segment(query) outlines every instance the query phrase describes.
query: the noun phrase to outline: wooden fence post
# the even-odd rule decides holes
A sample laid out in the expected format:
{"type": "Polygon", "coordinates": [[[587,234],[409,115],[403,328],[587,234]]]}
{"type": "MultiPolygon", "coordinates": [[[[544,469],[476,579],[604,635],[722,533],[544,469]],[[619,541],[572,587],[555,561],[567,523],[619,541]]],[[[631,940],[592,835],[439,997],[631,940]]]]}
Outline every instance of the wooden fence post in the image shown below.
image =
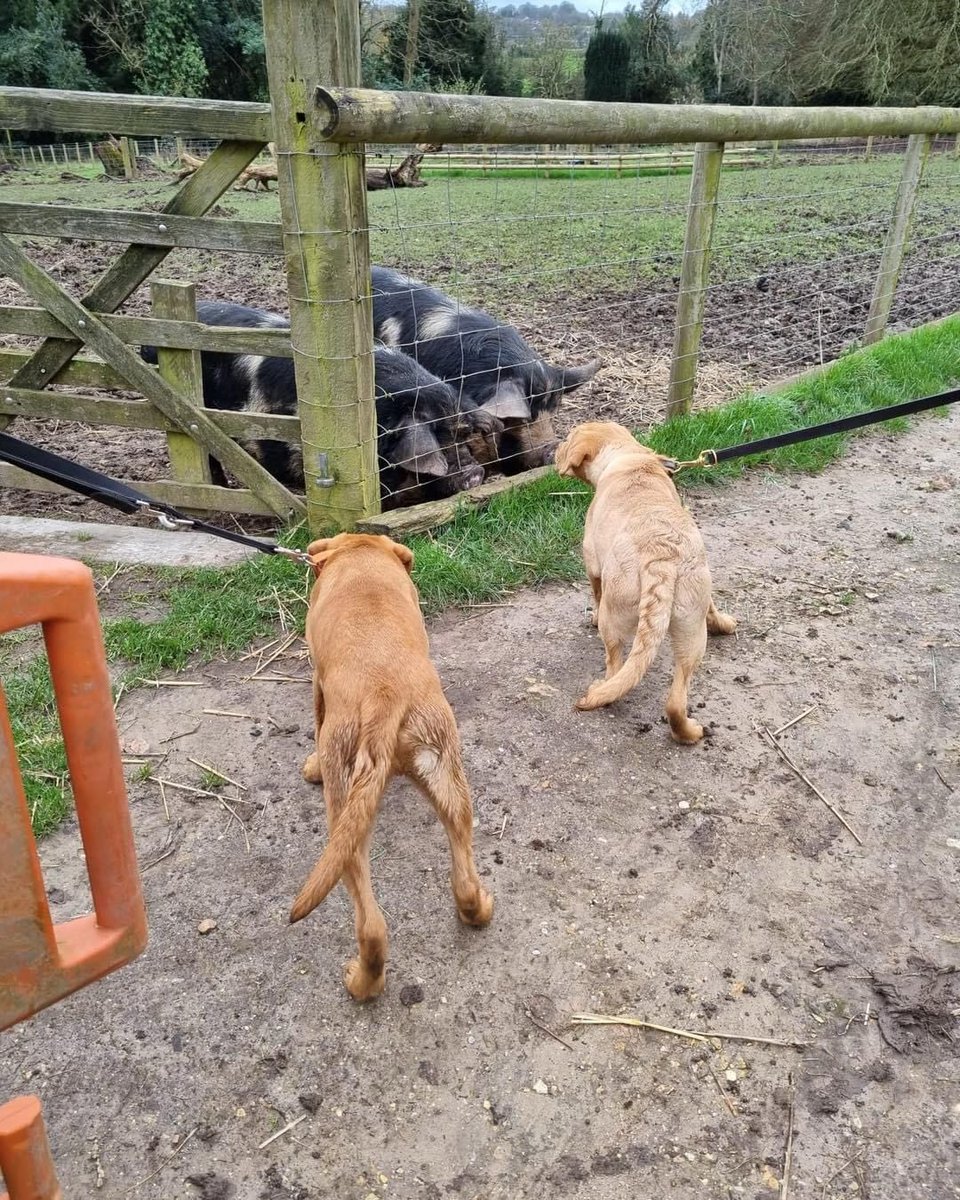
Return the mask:
{"type": "Polygon", "coordinates": [[[694,394],[711,253],[711,246],[724,148],[723,142],[700,142],[695,146],[675,329],[674,345],[667,404],[667,418],[689,411],[694,394]]]}
{"type": "Polygon", "coordinates": [[[359,20],[356,0],[263,0],[267,69],[273,110],[279,193],[290,306],[291,332],[302,439],[308,523],[311,532],[351,527],[361,518],[379,512],[370,266],[363,144],[340,145],[323,140],[325,113],[315,102],[317,85],[356,85],[360,79],[359,20]]]}
{"type": "Polygon", "coordinates": [[[135,145],[129,137],[121,137],[120,144],[124,175],[127,180],[134,180],[138,177],[136,163],[136,154],[135,145]]]}
{"type": "Polygon", "coordinates": [[[915,203],[927,158],[934,138],[934,134],[912,134],[909,138],[892,221],[888,231],[881,258],[863,338],[863,344],[868,345],[880,340],[884,333],[893,301],[915,203]]]}
{"type": "MultiPolygon", "coordinates": [[[[194,350],[178,349],[158,349],[159,373],[176,391],[198,406],[203,407],[203,396],[200,352],[194,350]]],[[[173,478],[177,481],[194,484],[210,484],[212,480],[209,457],[201,445],[185,433],[171,432],[166,435],[173,478]]],[[[151,285],[151,316],[174,320],[197,321],[194,284],[152,280],[151,285]]]]}

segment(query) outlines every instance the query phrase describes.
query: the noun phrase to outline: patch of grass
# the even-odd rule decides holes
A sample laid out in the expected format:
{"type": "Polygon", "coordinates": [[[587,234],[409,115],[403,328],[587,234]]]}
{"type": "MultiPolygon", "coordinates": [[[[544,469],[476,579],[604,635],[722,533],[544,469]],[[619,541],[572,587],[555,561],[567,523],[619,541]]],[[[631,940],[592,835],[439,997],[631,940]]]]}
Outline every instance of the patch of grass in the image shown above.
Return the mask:
{"type": "Polygon", "coordinates": [[[70,808],[66,760],[47,662],[44,657],[38,657],[20,665],[14,674],[4,680],[3,687],[22,779],[35,833],[39,838],[54,829],[63,820],[70,808]]]}

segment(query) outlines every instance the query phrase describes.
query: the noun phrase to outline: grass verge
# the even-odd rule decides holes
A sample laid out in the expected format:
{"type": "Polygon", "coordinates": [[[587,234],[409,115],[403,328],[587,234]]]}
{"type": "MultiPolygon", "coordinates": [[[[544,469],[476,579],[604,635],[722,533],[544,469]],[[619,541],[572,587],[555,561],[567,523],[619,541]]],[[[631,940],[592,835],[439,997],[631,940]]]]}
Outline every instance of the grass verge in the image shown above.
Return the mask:
{"type": "MultiPolygon", "coordinates": [[[[700,451],[769,436],[939,391],[960,380],[960,317],[954,317],[844,357],[817,376],[797,382],[773,395],[746,395],[720,407],[693,413],[643,432],[643,439],[659,451],[681,459],[694,459],[700,451]]],[[[416,557],[414,576],[427,614],[448,606],[493,603],[520,586],[581,577],[580,540],[589,489],[576,482],[552,475],[527,487],[498,496],[482,509],[465,508],[448,526],[410,540],[416,557]]],[[[281,558],[259,556],[234,569],[150,572],[150,601],[167,609],[159,620],[127,618],[104,621],[104,638],[115,682],[130,687],[159,672],[240,649],[276,629],[282,618],[286,628],[302,628],[307,581],[302,569],[281,558]]],[[[36,832],[41,835],[56,826],[69,808],[65,793],[66,768],[45,660],[35,658],[16,665],[4,687],[36,832]]],[[[683,475],[683,483],[723,483],[758,468],[815,473],[840,456],[853,434],[833,436],[683,475]]],[[[301,529],[284,540],[302,547],[307,537],[301,529]]],[[[906,429],[910,423],[903,419],[884,425],[886,431],[906,429]]]]}

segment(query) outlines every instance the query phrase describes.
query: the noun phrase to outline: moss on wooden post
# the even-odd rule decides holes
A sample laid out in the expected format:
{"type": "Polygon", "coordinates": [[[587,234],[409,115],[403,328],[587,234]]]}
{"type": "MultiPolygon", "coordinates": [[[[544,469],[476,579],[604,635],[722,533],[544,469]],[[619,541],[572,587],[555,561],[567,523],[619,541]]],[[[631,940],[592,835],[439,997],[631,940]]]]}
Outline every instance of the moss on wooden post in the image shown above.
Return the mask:
{"type": "Polygon", "coordinates": [[[689,411],[695,388],[713,232],[724,147],[722,143],[700,142],[695,147],[676,319],[674,344],[667,404],[667,417],[689,411]]]}
{"type": "Polygon", "coordinates": [[[134,180],[138,178],[135,143],[128,137],[124,137],[120,139],[120,148],[122,159],[124,177],[128,180],[134,180]]]}
{"type": "Polygon", "coordinates": [[[280,201],[303,453],[309,527],[312,532],[353,526],[360,518],[379,512],[370,271],[363,145],[337,145],[323,140],[326,111],[318,109],[315,98],[319,84],[350,85],[360,81],[359,14],[355,0],[263,0],[267,68],[273,109],[280,201]]]}
{"type": "Polygon", "coordinates": [[[912,134],[909,138],[892,221],[888,231],[881,258],[862,343],[868,345],[880,340],[884,333],[893,301],[915,203],[927,158],[934,139],[934,134],[912,134]]]}
{"type": "MultiPolygon", "coordinates": [[[[181,395],[202,408],[204,403],[203,397],[200,353],[194,349],[158,349],[159,374],[181,395]]],[[[212,480],[209,457],[201,445],[186,433],[170,432],[166,435],[173,479],[190,484],[210,484],[212,480]]],[[[159,318],[188,321],[197,321],[195,289],[193,284],[156,280],[151,283],[152,315],[159,318]]]]}

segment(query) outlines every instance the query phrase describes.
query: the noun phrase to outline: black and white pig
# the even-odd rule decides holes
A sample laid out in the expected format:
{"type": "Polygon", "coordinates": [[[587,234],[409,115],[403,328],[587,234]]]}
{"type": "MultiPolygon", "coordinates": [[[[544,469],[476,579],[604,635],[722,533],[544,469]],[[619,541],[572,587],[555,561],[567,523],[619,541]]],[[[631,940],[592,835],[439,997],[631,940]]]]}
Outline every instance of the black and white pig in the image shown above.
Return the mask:
{"type": "Polygon", "coordinates": [[[592,379],[601,365],[598,360],[580,367],[556,368],[545,362],[514,327],[502,323],[483,311],[466,307],[440,291],[390,268],[372,267],[374,334],[385,345],[398,347],[457,390],[463,410],[489,412],[505,423],[497,465],[508,474],[552,462],[557,440],[552,421],[564,394],[592,379]]]}
{"type": "MultiPolygon", "coordinates": [[[[377,346],[374,355],[381,503],[386,509],[449,496],[476,486],[485,478],[481,463],[495,458],[503,425],[489,412],[460,412],[454,389],[395,347],[377,346]]],[[[248,411],[291,416],[298,411],[293,360],[281,357],[201,351],[203,396],[207,407],[235,411],[248,411]]],[[[287,487],[303,490],[303,454],[299,445],[263,439],[244,443],[244,448],[287,487]]],[[[249,328],[289,328],[288,320],[277,314],[228,302],[202,302],[197,305],[198,319],[206,325],[249,328]]],[[[149,362],[157,362],[155,347],[144,346],[140,353],[149,362]]],[[[218,482],[226,482],[218,463],[212,464],[218,482]]]]}

